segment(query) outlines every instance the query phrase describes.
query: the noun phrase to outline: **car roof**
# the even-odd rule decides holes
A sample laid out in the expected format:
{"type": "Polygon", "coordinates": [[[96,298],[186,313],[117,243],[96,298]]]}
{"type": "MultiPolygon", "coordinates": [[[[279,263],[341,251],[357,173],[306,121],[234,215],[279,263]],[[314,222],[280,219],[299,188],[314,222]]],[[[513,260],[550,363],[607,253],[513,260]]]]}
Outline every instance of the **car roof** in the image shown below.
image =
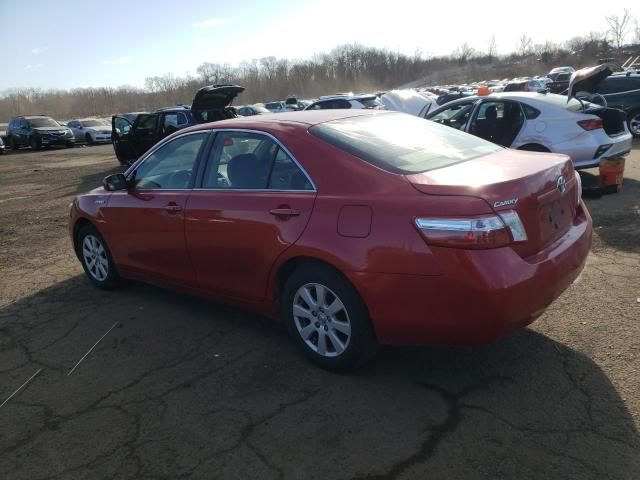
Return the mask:
{"type": "Polygon", "coordinates": [[[549,93],[527,92],[496,92],[489,95],[481,96],[475,95],[457,99],[442,105],[437,109],[439,110],[451,105],[472,101],[474,102],[483,98],[499,99],[519,101],[533,103],[541,102],[558,106],[564,106],[567,102],[567,97],[562,95],[549,93]]]}
{"type": "Polygon", "coordinates": [[[362,94],[346,95],[340,94],[342,95],[330,95],[321,97],[313,103],[315,103],[332,100],[339,99],[352,100],[356,100],[372,98],[376,98],[376,94],[362,94]]]}
{"type": "Polygon", "coordinates": [[[40,118],[53,118],[48,115],[29,115],[25,116],[20,116],[16,118],[19,118],[29,119],[40,118]]]}
{"type": "Polygon", "coordinates": [[[365,115],[392,114],[399,114],[399,112],[387,112],[383,110],[355,109],[328,109],[322,110],[287,111],[282,113],[268,114],[224,120],[197,125],[181,131],[190,131],[207,130],[213,128],[235,128],[250,129],[254,128],[259,129],[273,127],[284,124],[293,125],[297,125],[306,129],[312,126],[334,120],[365,115]]]}

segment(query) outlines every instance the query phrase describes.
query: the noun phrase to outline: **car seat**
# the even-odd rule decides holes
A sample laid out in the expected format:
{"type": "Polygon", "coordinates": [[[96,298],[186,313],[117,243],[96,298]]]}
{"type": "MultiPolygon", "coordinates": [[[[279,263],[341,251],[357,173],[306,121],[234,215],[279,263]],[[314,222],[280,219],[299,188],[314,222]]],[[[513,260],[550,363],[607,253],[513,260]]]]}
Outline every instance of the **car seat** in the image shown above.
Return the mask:
{"type": "Polygon", "coordinates": [[[261,163],[255,154],[241,154],[233,157],[229,162],[227,168],[228,177],[232,188],[258,189],[266,187],[261,163]]]}

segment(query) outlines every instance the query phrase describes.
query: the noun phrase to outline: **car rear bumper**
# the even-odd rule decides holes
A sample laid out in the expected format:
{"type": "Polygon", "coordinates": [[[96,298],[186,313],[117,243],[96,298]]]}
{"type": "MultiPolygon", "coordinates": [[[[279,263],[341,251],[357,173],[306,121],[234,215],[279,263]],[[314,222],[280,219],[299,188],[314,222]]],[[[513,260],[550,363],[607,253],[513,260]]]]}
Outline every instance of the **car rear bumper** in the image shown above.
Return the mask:
{"type": "Polygon", "coordinates": [[[372,273],[354,273],[348,274],[367,305],[378,340],[384,344],[480,344],[492,341],[519,327],[528,325],[577,278],[583,268],[591,245],[592,223],[584,204],[579,210],[571,229],[553,244],[535,256],[523,259],[509,247],[489,250],[465,250],[446,248],[433,248],[445,272],[442,276],[399,275],[372,273]]]}
{"type": "Polygon", "coordinates": [[[580,169],[597,167],[603,159],[622,156],[629,154],[631,149],[632,141],[632,137],[631,133],[627,131],[625,126],[625,133],[615,136],[609,136],[602,132],[598,136],[594,136],[593,146],[589,149],[585,149],[585,153],[582,153],[578,156],[572,157],[573,163],[575,169],[580,169]],[[610,145],[608,148],[597,154],[599,148],[606,145],[610,145]]]}

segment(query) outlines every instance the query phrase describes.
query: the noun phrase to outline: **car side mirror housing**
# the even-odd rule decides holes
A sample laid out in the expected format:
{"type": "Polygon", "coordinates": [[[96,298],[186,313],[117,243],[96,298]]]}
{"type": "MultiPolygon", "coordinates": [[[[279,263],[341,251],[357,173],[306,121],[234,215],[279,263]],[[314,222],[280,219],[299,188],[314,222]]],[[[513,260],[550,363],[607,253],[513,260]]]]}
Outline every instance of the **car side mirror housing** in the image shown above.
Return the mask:
{"type": "Polygon", "coordinates": [[[127,190],[129,186],[128,182],[124,174],[120,173],[116,173],[108,176],[103,179],[103,186],[106,191],[110,191],[127,190]]]}

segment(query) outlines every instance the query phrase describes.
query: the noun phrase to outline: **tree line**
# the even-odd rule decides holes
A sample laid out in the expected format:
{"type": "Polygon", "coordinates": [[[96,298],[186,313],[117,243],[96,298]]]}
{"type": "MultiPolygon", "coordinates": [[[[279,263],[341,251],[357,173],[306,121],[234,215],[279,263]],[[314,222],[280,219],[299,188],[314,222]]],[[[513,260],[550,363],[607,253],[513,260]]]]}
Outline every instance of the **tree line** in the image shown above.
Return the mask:
{"type": "Polygon", "coordinates": [[[6,122],[13,115],[47,114],[59,119],[108,115],[120,112],[147,111],[179,103],[190,104],[196,90],[204,85],[229,83],[244,86],[246,90],[234,104],[246,104],[283,99],[290,94],[305,98],[345,91],[379,91],[406,85],[444,84],[545,74],[552,67],[562,65],[578,67],[595,64],[604,58],[611,58],[621,63],[634,51],[623,48],[625,40],[633,34],[635,41],[640,42],[640,31],[637,23],[626,9],[623,14],[607,17],[607,32],[591,32],[584,36],[573,38],[562,44],[547,42],[537,45],[526,33],[520,37],[513,53],[506,55],[497,55],[495,35],[488,39],[485,51],[462,42],[450,55],[427,57],[418,50],[412,55],[355,44],[342,45],[325,54],[316,55],[310,59],[296,60],[268,57],[242,62],[237,68],[227,64],[203,63],[198,67],[195,75],[176,76],[168,75],[148,77],[143,88],[129,86],[46,90],[30,88],[11,89],[0,94],[0,122],[6,122]]]}

